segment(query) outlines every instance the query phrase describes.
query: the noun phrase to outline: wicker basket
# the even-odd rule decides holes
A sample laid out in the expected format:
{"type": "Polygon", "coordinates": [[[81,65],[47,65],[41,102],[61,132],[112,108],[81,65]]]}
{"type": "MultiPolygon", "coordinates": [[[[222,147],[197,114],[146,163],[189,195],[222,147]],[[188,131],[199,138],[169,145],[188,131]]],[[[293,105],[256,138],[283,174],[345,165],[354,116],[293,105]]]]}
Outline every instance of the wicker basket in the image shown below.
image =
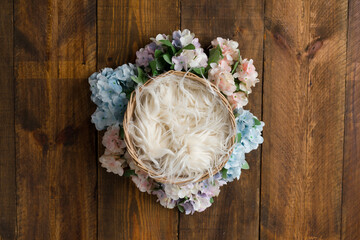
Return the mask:
{"type": "MultiPolygon", "coordinates": [[[[140,161],[138,160],[137,153],[130,136],[128,132],[128,124],[132,118],[136,103],[135,93],[134,91],[131,95],[124,118],[123,123],[124,132],[125,137],[125,141],[129,155],[133,158],[135,164],[142,170],[152,176],[157,176],[156,173],[144,167],[140,161]]],[[[183,77],[185,74],[187,79],[197,81],[209,87],[209,82],[206,80],[195,75],[195,74],[177,71],[169,71],[156,77],[155,79],[163,77],[167,75],[174,75],[183,77]]],[[[219,96],[227,108],[228,109],[231,122],[234,132],[236,128],[235,119],[232,109],[224,95],[220,92],[216,86],[211,83],[210,85],[213,89],[219,96]]],[[[229,154],[221,164],[213,169],[213,173],[214,175],[222,169],[228,160],[230,155],[232,151],[232,147],[235,141],[235,135],[234,135],[229,146],[229,154]]],[[[178,182],[171,182],[167,179],[163,178],[154,178],[159,182],[165,183],[180,184],[185,184],[192,181],[191,180],[178,182]]],[[[209,173],[205,173],[198,181],[206,180],[209,176],[209,173]]],[[[143,85],[145,86],[152,83],[152,78],[143,85]]],[[[141,91],[141,86],[139,90],[141,91]]]]}

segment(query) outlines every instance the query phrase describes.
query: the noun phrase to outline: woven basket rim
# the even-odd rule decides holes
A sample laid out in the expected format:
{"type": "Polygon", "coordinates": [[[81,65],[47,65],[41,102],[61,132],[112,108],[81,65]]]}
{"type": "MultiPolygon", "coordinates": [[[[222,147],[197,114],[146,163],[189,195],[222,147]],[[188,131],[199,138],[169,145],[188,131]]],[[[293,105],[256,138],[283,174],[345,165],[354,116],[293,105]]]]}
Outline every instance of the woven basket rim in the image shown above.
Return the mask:
{"type": "MultiPolygon", "coordinates": [[[[155,181],[163,183],[167,183],[176,184],[180,185],[188,183],[193,182],[193,180],[182,181],[176,182],[169,181],[168,179],[157,177],[156,178],[157,174],[143,166],[141,162],[138,159],[135,147],[128,132],[128,123],[131,121],[136,104],[135,91],[131,93],[130,99],[128,103],[127,109],[125,113],[123,122],[124,134],[124,140],[126,144],[128,152],[137,167],[143,171],[149,174],[155,181]]],[[[148,80],[145,84],[139,87],[139,92],[145,86],[149,85],[155,79],[161,78],[170,75],[174,75],[184,77],[184,76],[189,79],[200,82],[204,85],[211,86],[221,99],[221,100],[225,105],[228,110],[230,118],[231,126],[236,134],[236,130],[235,117],[231,107],[228,101],[224,95],[220,91],[216,86],[207,80],[199,77],[193,73],[178,71],[171,70],[148,80]]],[[[214,175],[220,171],[224,167],[226,163],[229,159],[233,150],[233,146],[235,142],[235,134],[234,134],[228,147],[229,150],[227,156],[225,156],[221,164],[213,168],[212,174],[214,175]]],[[[210,177],[208,172],[205,172],[201,178],[196,181],[197,182],[202,181],[210,177]]]]}

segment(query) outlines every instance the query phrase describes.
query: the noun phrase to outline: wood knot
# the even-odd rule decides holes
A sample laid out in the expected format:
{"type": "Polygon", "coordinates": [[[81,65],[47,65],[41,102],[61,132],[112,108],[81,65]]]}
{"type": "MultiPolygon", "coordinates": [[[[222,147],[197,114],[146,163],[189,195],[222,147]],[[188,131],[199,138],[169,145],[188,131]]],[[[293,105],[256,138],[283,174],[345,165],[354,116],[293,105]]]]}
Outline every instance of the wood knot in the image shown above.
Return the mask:
{"type": "Polygon", "coordinates": [[[316,53],[323,45],[323,41],[320,37],[318,38],[313,41],[306,47],[305,52],[307,53],[306,56],[310,59],[314,58],[314,57],[316,53]]]}
{"type": "Polygon", "coordinates": [[[278,32],[274,32],[276,33],[273,33],[273,37],[274,37],[276,43],[283,49],[288,49],[289,47],[288,43],[285,37],[279,33],[278,32]]]}

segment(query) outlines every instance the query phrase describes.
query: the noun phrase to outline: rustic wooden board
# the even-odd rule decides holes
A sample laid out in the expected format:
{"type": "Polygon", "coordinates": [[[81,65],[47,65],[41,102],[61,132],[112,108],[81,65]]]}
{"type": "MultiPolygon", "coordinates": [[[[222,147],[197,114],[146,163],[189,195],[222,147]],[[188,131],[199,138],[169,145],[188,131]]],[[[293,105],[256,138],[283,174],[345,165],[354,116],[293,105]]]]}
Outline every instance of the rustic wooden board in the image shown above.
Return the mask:
{"type": "MultiPolygon", "coordinates": [[[[260,149],[246,156],[250,166],[250,170],[243,171],[240,181],[235,181],[227,186],[222,187],[220,196],[214,199],[215,201],[213,205],[202,213],[197,213],[191,216],[180,215],[179,235],[179,239],[258,239],[259,233],[259,222],[260,149]]],[[[207,48],[211,41],[218,36],[235,40],[239,42],[239,48],[243,58],[252,58],[259,74],[260,81],[262,77],[263,43],[263,0],[251,1],[225,1],[219,4],[219,2],[203,0],[201,1],[183,0],[181,3],[181,25],[183,29],[188,28],[195,33],[200,40],[204,48],[207,48]]],[[[245,107],[261,119],[262,91],[262,84],[259,82],[250,97],[250,104],[245,107]]]]}
{"type": "Polygon", "coordinates": [[[357,139],[360,133],[360,96],[359,85],[360,1],[314,0],[287,1],[283,0],[228,1],[218,2],[207,0],[141,1],[89,0],[4,0],[0,9],[0,70],[1,74],[0,115],[2,121],[0,135],[0,239],[247,239],[360,239],[360,146],[357,139]],[[257,116],[265,121],[263,148],[247,155],[251,170],[243,171],[241,179],[223,187],[213,206],[202,213],[186,216],[174,210],[165,209],[156,202],[156,197],[140,192],[130,180],[106,172],[99,164],[97,159],[103,152],[101,137],[90,122],[90,117],[96,106],[90,102],[90,93],[87,78],[91,73],[106,66],[112,67],[135,60],[135,52],[159,32],[168,34],[179,28],[193,31],[206,49],[212,39],[218,36],[238,40],[243,58],[253,58],[263,84],[259,83],[250,97],[248,108],[257,116]]]}
{"type": "Polygon", "coordinates": [[[89,100],[90,95],[86,76],[96,69],[96,1],[48,0],[35,1],[15,0],[15,73],[16,94],[15,113],[17,168],[17,239],[96,239],[97,235],[96,182],[95,133],[88,118],[94,108],[89,100]]]}
{"type": "Polygon", "coordinates": [[[344,147],[344,161],[343,184],[343,197],[342,220],[342,239],[347,240],[360,239],[360,160],[360,144],[359,140],[360,134],[360,71],[360,28],[359,24],[360,20],[360,1],[349,0],[349,7],[348,37],[347,60],[346,96],[345,132],[344,147]]]}
{"type": "Polygon", "coordinates": [[[310,1],[292,1],[272,0],[265,3],[265,26],[264,73],[263,118],[267,125],[264,131],[265,142],[263,146],[261,198],[261,239],[339,239],[341,224],[341,189],[343,149],[344,113],[346,59],[347,1],[324,0],[310,1]]]}
{"type": "MultiPolygon", "coordinates": [[[[121,64],[135,61],[135,54],[138,49],[145,46],[150,41],[149,38],[154,37],[159,33],[164,33],[169,34],[174,30],[180,28],[179,5],[178,1],[169,1],[165,0],[153,1],[137,1],[133,0],[127,1],[117,1],[107,0],[98,2],[98,68],[109,67],[115,67],[121,64]]],[[[151,196],[146,193],[141,193],[132,182],[131,180],[106,172],[104,168],[99,168],[98,187],[99,197],[98,218],[99,229],[98,238],[100,239],[177,239],[178,214],[177,210],[171,210],[163,208],[156,200],[156,196],[151,196]]],[[[101,145],[101,138],[103,134],[99,134],[99,145],[101,145]]],[[[100,147],[99,154],[101,155],[104,150],[100,147]]]]}
{"type": "Polygon", "coordinates": [[[15,239],[16,209],[16,193],[15,170],[15,137],[14,114],[14,101],[13,60],[13,0],[7,0],[2,2],[0,10],[0,71],[2,75],[0,79],[1,84],[0,93],[0,118],[2,122],[0,126],[0,202],[0,239],[6,240],[15,239]]]}

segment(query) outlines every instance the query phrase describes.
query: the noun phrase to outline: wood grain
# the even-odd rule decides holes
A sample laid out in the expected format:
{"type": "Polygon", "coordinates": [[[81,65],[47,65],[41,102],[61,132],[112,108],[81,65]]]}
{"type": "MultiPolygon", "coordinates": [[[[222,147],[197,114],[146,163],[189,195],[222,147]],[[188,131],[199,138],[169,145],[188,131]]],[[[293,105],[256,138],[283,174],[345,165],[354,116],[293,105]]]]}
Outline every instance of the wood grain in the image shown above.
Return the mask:
{"type": "Polygon", "coordinates": [[[96,69],[96,1],[48,0],[35,1],[15,0],[15,73],[16,94],[15,113],[17,166],[17,239],[96,239],[97,220],[96,201],[96,189],[95,134],[88,117],[93,109],[89,99],[90,95],[87,80],[88,75],[96,69]]]}
{"type": "Polygon", "coordinates": [[[346,34],[347,2],[331,0],[309,1],[273,1],[266,1],[265,10],[265,30],[264,71],[263,118],[267,125],[264,131],[265,142],[263,146],[261,196],[261,239],[340,239],[343,142],[346,59],[346,34]]]}
{"type": "Polygon", "coordinates": [[[360,107],[359,75],[360,47],[360,2],[356,0],[341,1],[333,0],[259,0],[251,1],[167,0],[102,0],[3,0],[0,10],[0,70],[1,74],[0,107],[0,234],[0,240],[23,239],[245,239],[360,239],[360,143],[360,107]],[[263,83],[257,85],[246,108],[265,121],[263,148],[247,155],[251,170],[243,171],[241,179],[223,187],[213,206],[202,213],[187,216],[160,206],[155,197],[139,191],[130,180],[106,172],[98,163],[97,154],[102,155],[101,137],[90,122],[90,117],[96,106],[90,102],[90,94],[87,78],[91,73],[106,66],[112,67],[135,60],[135,52],[149,42],[149,38],[159,33],[169,34],[180,27],[195,32],[205,49],[216,36],[237,40],[243,57],[253,59],[263,83]]]}
{"type": "Polygon", "coordinates": [[[15,140],[14,111],[14,99],[13,62],[13,0],[7,0],[2,2],[2,6],[0,10],[0,71],[2,75],[0,79],[1,84],[0,93],[0,118],[3,122],[0,126],[0,208],[0,239],[5,240],[15,239],[16,209],[16,205],[15,156],[15,140]]]}
{"type": "Polygon", "coordinates": [[[346,89],[346,103],[345,122],[344,157],[343,188],[342,226],[342,239],[345,240],[360,239],[360,160],[360,106],[360,33],[360,28],[359,24],[360,20],[360,1],[349,0],[349,11],[347,49],[347,66],[346,89]]]}
{"type": "MultiPolygon", "coordinates": [[[[98,67],[102,68],[106,66],[111,67],[115,67],[121,64],[135,61],[135,54],[138,49],[145,46],[150,41],[149,38],[154,37],[159,33],[164,33],[169,34],[174,30],[179,28],[179,8],[178,1],[168,1],[164,0],[152,1],[140,0],[120,1],[107,0],[98,2],[98,67]]],[[[126,178],[117,176],[111,173],[107,173],[103,168],[99,168],[99,176],[98,180],[99,188],[99,232],[98,237],[101,239],[177,239],[178,214],[176,210],[171,210],[163,208],[159,203],[156,203],[156,197],[140,192],[130,180],[126,178]]],[[[99,147],[101,144],[101,138],[103,134],[99,135],[99,147]]],[[[100,146],[99,152],[100,156],[104,150],[100,146]]]]}
{"type": "MultiPolygon", "coordinates": [[[[259,231],[260,159],[260,149],[246,156],[250,166],[250,170],[243,171],[240,181],[235,181],[227,186],[222,187],[220,196],[215,199],[213,206],[202,213],[197,213],[191,216],[180,215],[179,239],[258,239],[259,231]]],[[[207,48],[212,40],[217,37],[229,38],[238,41],[241,54],[243,58],[252,58],[259,74],[259,78],[262,79],[263,41],[263,0],[251,1],[239,1],[233,0],[220,3],[219,2],[203,0],[199,1],[181,0],[181,25],[183,29],[187,28],[194,32],[201,42],[203,47],[207,48]]],[[[258,83],[254,91],[250,96],[250,102],[246,109],[248,109],[261,119],[262,91],[262,84],[258,83]]]]}

